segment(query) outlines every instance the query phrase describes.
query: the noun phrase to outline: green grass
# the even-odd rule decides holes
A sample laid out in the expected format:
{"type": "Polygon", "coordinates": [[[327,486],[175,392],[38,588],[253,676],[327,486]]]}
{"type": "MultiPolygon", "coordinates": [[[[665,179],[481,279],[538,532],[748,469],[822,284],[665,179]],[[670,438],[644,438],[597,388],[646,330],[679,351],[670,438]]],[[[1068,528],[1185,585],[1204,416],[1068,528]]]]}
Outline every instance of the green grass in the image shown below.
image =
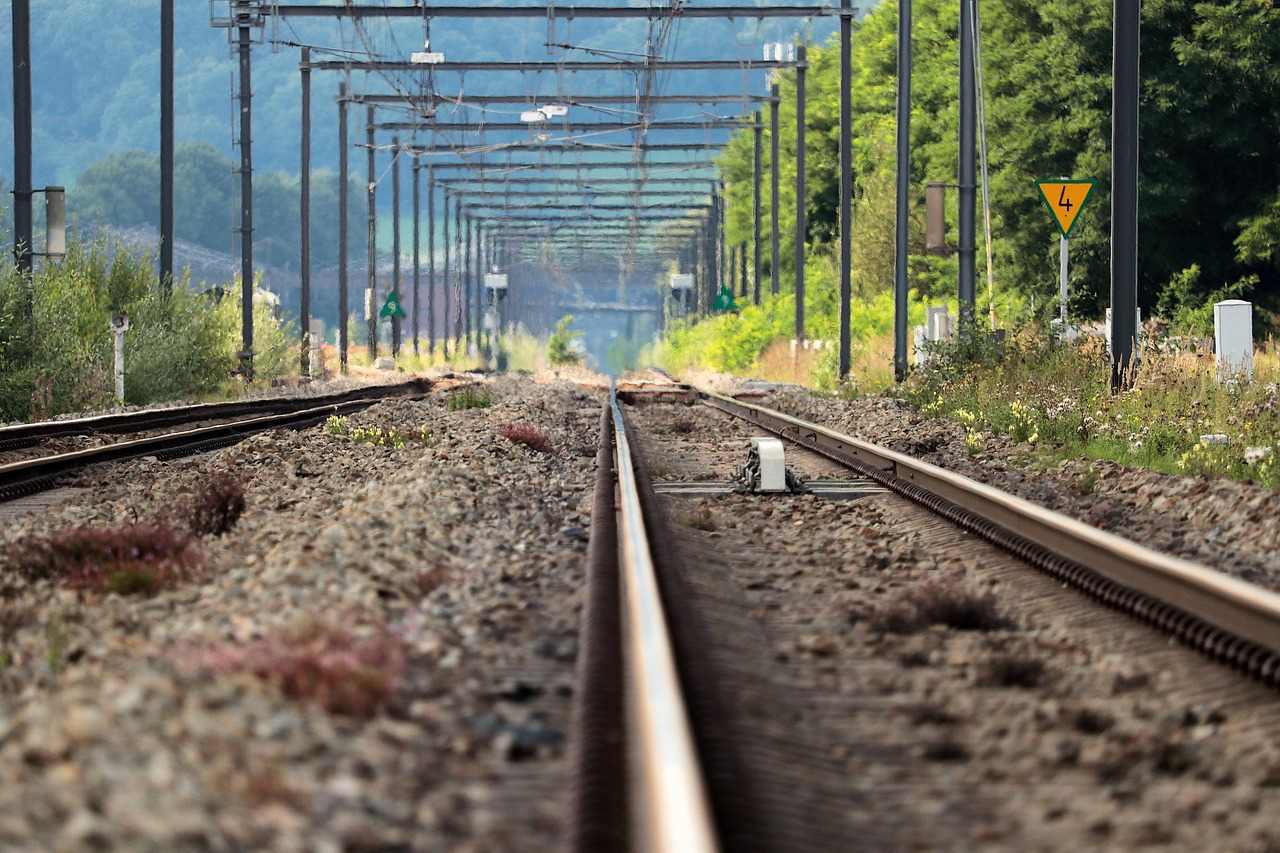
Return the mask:
{"type": "Polygon", "coordinates": [[[447,411],[462,411],[479,408],[489,408],[492,403],[492,396],[488,390],[471,386],[465,386],[450,393],[447,399],[447,411]]]}
{"type": "MultiPolygon", "coordinates": [[[[41,263],[32,277],[20,273],[11,262],[0,266],[0,420],[44,419],[61,413],[106,408],[114,404],[113,339],[107,323],[113,313],[127,312],[131,329],[125,334],[125,403],[140,405],[169,399],[211,399],[233,395],[244,388],[244,378],[233,378],[241,345],[239,284],[217,286],[195,285],[184,276],[166,296],[159,288],[151,253],[100,240],[89,243],[72,239],[64,259],[41,263]]],[[[297,371],[296,333],[260,307],[254,314],[254,384],[263,385],[297,371]]]]}
{"type": "Polygon", "coordinates": [[[966,428],[970,452],[981,452],[988,437],[1004,436],[1032,447],[1046,464],[1077,457],[1109,460],[1168,473],[1215,476],[1258,482],[1273,488],[1280,486],[1280,469],[1265,448],[1280,448],[1280,360],[1261,351],[1255,358],[1252,382],[1219,384],[1211,353],[1162,354],[1147,352],[1128,389],[1113,395],[1110,386],[1110,359],[1097,339],[1059,346],[1030,333],[1007,343],[1003,352],[964,353],[957,346],[943,345],[934,361],[897,392],[918,406],[924,416],[952,418],[966,428]],[[1226,447],[1209,446],[1199,440],[1205,434],[1227,435],[1226,447]]]}
{"type": "Polygon", "coordinates": [[[348,417],[333,415],[326,419],[324,427],[329,434],[348,437],[357,443],[364,443],[396,449],[403,448],[408,442],[422,443],[430,445],[435,443],[434,435],[424,426],[417,429],[405,431],[392,427],[384,428],[378,425],[363,426],[351,426],[348,417]]]}

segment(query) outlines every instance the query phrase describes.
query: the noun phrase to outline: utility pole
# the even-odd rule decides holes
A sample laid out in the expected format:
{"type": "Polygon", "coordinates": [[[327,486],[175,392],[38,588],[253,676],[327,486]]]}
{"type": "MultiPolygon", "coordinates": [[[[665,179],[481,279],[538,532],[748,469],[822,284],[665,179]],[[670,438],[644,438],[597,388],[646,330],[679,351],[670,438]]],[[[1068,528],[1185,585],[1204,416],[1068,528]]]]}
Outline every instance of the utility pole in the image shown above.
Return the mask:
{"type": "Polygon", "coordinates": [[[253,264],[253,192],[251,98],[251,45],[254,10],[249,0],[236,0],[234,12],[238,26],[240,137],[239,141],[240,153],[241,222],[240,226],[241,248],[241,267],[242,349],[239,357],[241,374],[251,380],[254,373],[254,356],[253,299],[255,287],[253,264]]]}
{"type": "Polygon", "coordinates": [[[763,128],[761,122],[761,114],[758,109],[753,116],[753,177],[752,254],[753,274],[752,278],[753,286],[752,300],[754,305],[761,304],[761,260],[760,256],[761,238],[760,222],[762,203],[762,144],[763,128]]]}
{"type": "Polygon", "coordinates": [[[376,282],[377,260],[376,215],[376,159],[374,121],[374,106],[368,106],[366,123],[368,227],[368,280],[365,303],[367,316],[368,338],[368,351],[371,360],[376,360],[378,352],[377,340],[378,334],[378,312],[376,282]]]}
{"type": "Polygon", "coordinates": [[[339,171],[338,202],[339,206],[338,237],[338,312],[340,372],[345,376],[348,366],[348,330],[349,307],[348,284],[348,171],[348,90],[345,82],[340,84],[338,100],[339,112],[339,171]]]}
{"type": "Polygon", "coordinates": [[[959,51],[959,161],[958,188],[958,290],[959,330],[962,341],[967,339],[976,332],[975,285],[976,265],[976,90],[974,56],[975,52],[975,0],[960,0],[959,51]]]}
{"type": "MultiPolygon", "coordinates": [[[[392,293],[396,302],[401,303],[400,287],[401,273],[400,202],[400,170],[399,159],[400,149],[398,136],[393,136],[392,176],[393,262],[392,293]]],[[[392,356],[399,356],[401,326],[400,317],[393,313],[391,318],[392,336],[392,356]]]]}
{"type": "Polygon", "coordinates": [[[300,208],[300,316],[301,336],[300,363],[302,377],[311,376],[310,354],[311,350],[310,317],[310,277],[311,255],[310,232],[311,128],[311,108],[310,71],[308,66],[311,49],[303,47],[302,52],[301,89],[300,208]]]}
{"type": "MultiPolygon", "coordinates": [[[[32,89],[29,0],[13,0],[11,9],[13,37],[12,51],[14,90],[14,191],[15,258],[18,270],[29,277],[34,269],[32,177],[32,89]]],[[[34,311],[34,304],[28,304],[29,311],[34,311]]]]}
{"type": "Polygon", "coordinates": [[[907,347],[908,315],[908,225],[910,173],[910,134],[912,43],[911,0],[898,0],[897,64],[898,86],[896,113],[896,201],[895,224],[895,298],[894,331],[895,349],[894,360],[896,381],[901,382],[906,379],[908,368],[907,347]]]}
{"type": "Polygon", "coordinates": [[[435,350],[436,320],[435,229],[435,183],[434,168],[428,164],[427,206],[428,278],[427,313],[428,337],[428,353],[433,359],[435,350]]]}
{"type": "Polygon", "coordinates": [[[1113,52],[1112,164],[1111,309],[1112,391],[1116,392],[1129,385],[1136,362],[1137,312],[1137,281],[1139,106],[1140,0],[1114,0],[1113,52]]]}
{"type": "Polygon", "coordinates": [[[851,366],[851,221],[852,217],[851,100],[852,77],[850,56],[852,13],[850,0],[841,0],[840,35],[840,76],[838,149],[839,173],[839,307],[838,380],[847,379],[851,366]]]}
{"type": "Polygon", "coordinates": [[[771,227],[771,293],[776,296],[780,291],[780,235],[779,212],[780,173],[779,164],[779,113],[780,103],[779,84],[773,83],[770,90],[770,143],[771,147],[770,164],[770,205],[771,227]]]}
{"type": "Polygon", "coordinates": [[[805,339],[805,271],[806,247],[806,133],[805,129],[807,52],[804,44],[797,46],[796,83],[796,162],[795,199],[796,209],[794,258],[795,276],[795,333],[798,353],[805,339]]]}
{"type": "Polygon", "coordinates": [[[729,269],[729,248],[725,233],[727,200],[725,196],[723,182],[719,182],[717,192],[718,205],[715,209],[716,225],[716,245],[717,283],[716,294],[727,285],[732,292],[732,273],[729,269]]]}
{"type": "Polygon", "coordinates": [[[451,250],[450,233],[449,203],[451,194],[447,187],[444,192],[443,217],[443,266],[442,271],[443,295],[442,353],[445,360],[449,359],[449,346],[452,315],[451,306],[450,275],[449,275],[451,250]]]}
{"type": "Polygon", "coordinates": [[[463,307],[464,327],[463,340],[465,351],[469,353],[471,348],[474,344],[473,337],[475,328],[472,315],[474,308],[472,291],[474,274],[474,253],[473,239],[475,224],[474,218],[469,213],[465,219],[463,259],[464,257],[463,294],[463,307]]]}
{"type": "Polygon", "coordinates": [[[412,234],[413,250],[413,287],[412,308],[413,314],[411,323],[414,357],[419,356],[419,325],[420,259],[420,178],[421,164],[416,157],[412,163],[412,198],[413,220],[412,234]]]}
{"type": "Polygon", "coordinates": [[[173,257],[174,229],[174,0],[161,0],[160,77],[160,227],[159,274],[161,291],[166,297],[172,292],[174,265],[173,257]]]}
{"type": "Polygon", "coordinates": [[[462,210],[464,206],[464,196],[459,195],[455,197],[454,212],[455,291],[454,296],[455,309],[454,322],[454,340],[455,356],[466,357],[466,334],[467,330],[465,315],[467,298],[465,291],[465,273],[467,261],[464,252],[463,227],[462,210]]]}

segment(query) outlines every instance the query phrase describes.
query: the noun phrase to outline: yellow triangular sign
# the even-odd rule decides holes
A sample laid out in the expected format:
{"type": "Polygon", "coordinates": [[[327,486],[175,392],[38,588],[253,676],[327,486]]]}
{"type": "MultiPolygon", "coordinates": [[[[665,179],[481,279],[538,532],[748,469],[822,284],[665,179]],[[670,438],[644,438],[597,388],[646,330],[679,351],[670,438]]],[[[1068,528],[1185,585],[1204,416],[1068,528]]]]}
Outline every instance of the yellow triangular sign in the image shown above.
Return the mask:
{"type": "Polygon", "coordinates": [[[1063,238],[1068,238],[1095,185],[1095,181],[1061,180],[1042,180],[1036,182],[1043,200],[1053,214],[1063,238]]]}

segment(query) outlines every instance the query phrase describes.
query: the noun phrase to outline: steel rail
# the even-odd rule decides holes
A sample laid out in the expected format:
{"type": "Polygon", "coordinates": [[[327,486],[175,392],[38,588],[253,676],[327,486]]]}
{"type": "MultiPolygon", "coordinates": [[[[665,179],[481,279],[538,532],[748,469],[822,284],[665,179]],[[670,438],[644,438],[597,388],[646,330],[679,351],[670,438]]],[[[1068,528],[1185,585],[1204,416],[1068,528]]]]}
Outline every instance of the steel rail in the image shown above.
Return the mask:
{"type": "Polygon", "coordinates": [[[709,853],[717,849],[711,809],[683,696],[645,525],[631,452],[615,390],[611,390],[610,404],[613,421],[618,481],[619,533],[623,562],[621,574],[625,615],[624,624],[629,681],[635,688],[630,698],[638,727],[640,771],[647,815],[636,823],[646,833],[650,849],[675,853],[709,853]]]}
{"type": "Polygon", "coordinates": [[[948,517],[987,539],[1014,551],[1044,570],[1113,605],[1173,633],[1210,655],[1231,662],[1270,683],[1280,684],[1280,596],[1185,559],[1155,551],[955,473],[819,425],[707,391],[700,391],[709,405],[733,413],[801,445],[858,468],[890,488],[924,505],[949,503],[948,517]],[[964,521],[965,512],[982,517],[977,521],[964,521]]]}

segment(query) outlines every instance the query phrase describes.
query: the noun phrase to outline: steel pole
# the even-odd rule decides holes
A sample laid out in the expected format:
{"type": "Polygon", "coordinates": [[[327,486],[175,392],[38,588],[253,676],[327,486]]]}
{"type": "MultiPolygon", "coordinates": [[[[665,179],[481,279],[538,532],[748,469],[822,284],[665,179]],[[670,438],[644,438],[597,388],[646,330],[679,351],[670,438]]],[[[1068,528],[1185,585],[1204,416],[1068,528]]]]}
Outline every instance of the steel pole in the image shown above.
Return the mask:
{"type": "Polygon", "coordinates": [[[780,232],[779,209],[780,176],[779,159],[779,110],[780,104],[779,85],[775,82],[771,87],[770,112],[770,211],[771,233],[771,261],[770,265],[771,285],[771,294],[778,295],[780,291],[780,232]]]}
{"type": "Polygon", "coordinates": [[[752,279],[753,283],[752,298],[753,304],[757,305],[761,304],[761,259],[760,255],[761,245],[761,234],[760,221],[762,205],[762,172],[763,128],[761,124],[761,113],[757,110],[754,115],[753,146],[752,262],[752,279]]]}
{"type": "Polygon", "coordinates": [[[305,377],[311,374],[310,356],[311,348],[310,321],[310,279],[311,253],[310,236],[311,124],[311,88],[310,71],[306,67],[310,54],[309,48],[302,48],[301,91],[300,198],[300,320],[301,344],[300,359],[301,373],[305,377]]]}
{"type": "Polygon", "coordinates": [[[449,352],[450,332],[452,328],[452,315],[450,277],[450,259],[451,253],[449,203],[451,193],[447,187],[444,192],[443,217],[443,265],[442,270],[443,296],[442,353],[444,358],[448,360],[449,352]]]}
{"type": "MultiPolygon", "coordinates": [[[[731,293],[734,292],[737,286],[737,242],[728,248],[728,287],[731,293]]],[[[746,296],[743,292],[741,296],[746,296]]]]}
{"type": "Polygon", "coordinates": [[[174,266],[173,253],[174,229],[174,0],[161,0],[160,53],[160,230],[159,271],[161,290],[166,296],[172,291],[174,266]]]}
{"type": "MultiPolygon", "coordinates": [[[[34,268],[32,178],[32,90],[29,0],[14,0],[12,4],[12,55],[14,90],[14,196],[15,258],[19,271],[29,275],[34,268]]],[[[28,311],[34,311],[34,305],[28,304],[28,311]]]]}
{"type": "Polygon", "coordinates": [[[968,339],[974,334],[976,322],[976,217],[977,195],[976,160],[976,90],[974,56],[975,0],[960,0],[959,47],[959,162],[958,185],[958,291],[959,331],[962,339],[968,339]]]}
{"type": "Polygon", "coordinates": [[[419,347],[420,275],[420,179],[421,164],[416,158],[412,164],[412,198],[413,220],[412,232],[413,254],[413,285],[411,330],[413,338],[413,350],[416,358],[420,353],[419,347]]]}
{"type": "Polygon", "coordinates": [[[474,346],[473,336],[474,332],[474,326],[472,314],[474,310],[474,302],[472,296],[474,280],[474,258],[473,235],[475,223],[473,217],[468,214],[465,218],[465,225],[463,233],[463,265],[464,273],[462,281],[463,293],[463,342],[467,352],[474,346]]]}
{"type": "Polygon", "coordinates": [[[455,198],[454,211],[454,252],[455,256],[454,331],[455,356],[460,355],[465,358],[465,335],[464,316],[466,299],[464,277],[466,263],[462,231],[462,209],[464,205],[464,196],[460,195],[455,198]]]}
{"type": "Polygon", "coordinates": [[[1129,384],[1136,361],[1137,313],[1137,274],[1138,208],[1140,0],[1114,0],[1112,168],[1111,310],[1112,389],[1117,391],[1129,384]]]}
{"type": "Polygon", "coordinates": [[[840,45],[839,142],[839,261],[839,308],[838,379],[847,379],[851,365],[851,224],[852,220],[851,93],[852,82],[851,61],[851,42],[852,12],[850,0],[841,0],[840,45]]]}
{"type": "Polygon", "coordinates": [[[348,95],[346,83],[340,83],[338,97],[339,115],[338,246],[338,315],[340,372],[345,375],[348,367],[349,328],[348,261],[348,217],[349,213],[348,190],[348,95]]]}
{"type": "Polygon", "coordinates": [[[367,346],[371,360],[377,358],[378,312],[376,284],[377,250],[376,227],[376,155],[375,146],[374,107],[367,108],[366,131],[367,157],[367,179],[368,269],[366,297],[365,301],[368,336],[367,346]]]}
{"type": "MultiPolygon", "coordinates": [[[[393,136],[392,186],[393,252],[393,269],[391,293],[394,295],[396,302],[402,304],[402,298],[400,292],[401,266],[400,211],[400,190],[399,141],[398,136],[393,136]]],[[[398,356],[400,347],[400,338],[401,326],[399,317],[393,313],[391,318],[392,338],[392,356],[398,356]]]]}
{"type": "Polygon", "coordinates": [[[894,303],[894,364],[896,381],[901,382],[906,379],[908,370],[907,342],[908,322],[908,234],[910,167],[910,134],[912,43],[911,0],[898,0],[897,60],[898,82],[896,113],[896,182],[894,303]]]}
{"type": "Polygon", "coordinates": [[[798,45],[797,50],[796,81],[796,124],[795,233],[794,258],[795,280],[795,334],[798,352],[805,338],[805,297],[806,217],[806,171],[805,167],[806,147],[805,115],[806,103],[805,79],[807,66],[805,45],[798,45]]]}
{"type": "Polygon", "coordinates": [[[434,357],[436,336],[436,295],[435,240],[436,223],[435,212],[435,182],[434,169],[428,164],[427,171],[427,224],[428,284],[427,305],[428,351],[430,356],[434,357]]]}
{"type": "Polygon", "coordinates": [[[721,182],[717,194],[717,204],[714,210],[715,214],[716,263],[717,267],[716,282],[716,293],[727,286],[732,293],[732,273],[728,268],[729,250],[725,233],[726,211],[727,201],[724,194],[724,186],[721,182]]]}
{"type": "MultiPolygon", "coordinates": [[[[240,127],[241,247],[241,276],[242,350],[239,357],[241,374],[251,379],[254,373],[253,360],[254,331],[253,326],[253,298],[255,285],[253,267],[253,199],[251,117],[251,27],[242,25],[239,29],[239,93],[240,127]]],[[[236,6],[247,15],[247,4],[242,2],[236,6]]]]}

